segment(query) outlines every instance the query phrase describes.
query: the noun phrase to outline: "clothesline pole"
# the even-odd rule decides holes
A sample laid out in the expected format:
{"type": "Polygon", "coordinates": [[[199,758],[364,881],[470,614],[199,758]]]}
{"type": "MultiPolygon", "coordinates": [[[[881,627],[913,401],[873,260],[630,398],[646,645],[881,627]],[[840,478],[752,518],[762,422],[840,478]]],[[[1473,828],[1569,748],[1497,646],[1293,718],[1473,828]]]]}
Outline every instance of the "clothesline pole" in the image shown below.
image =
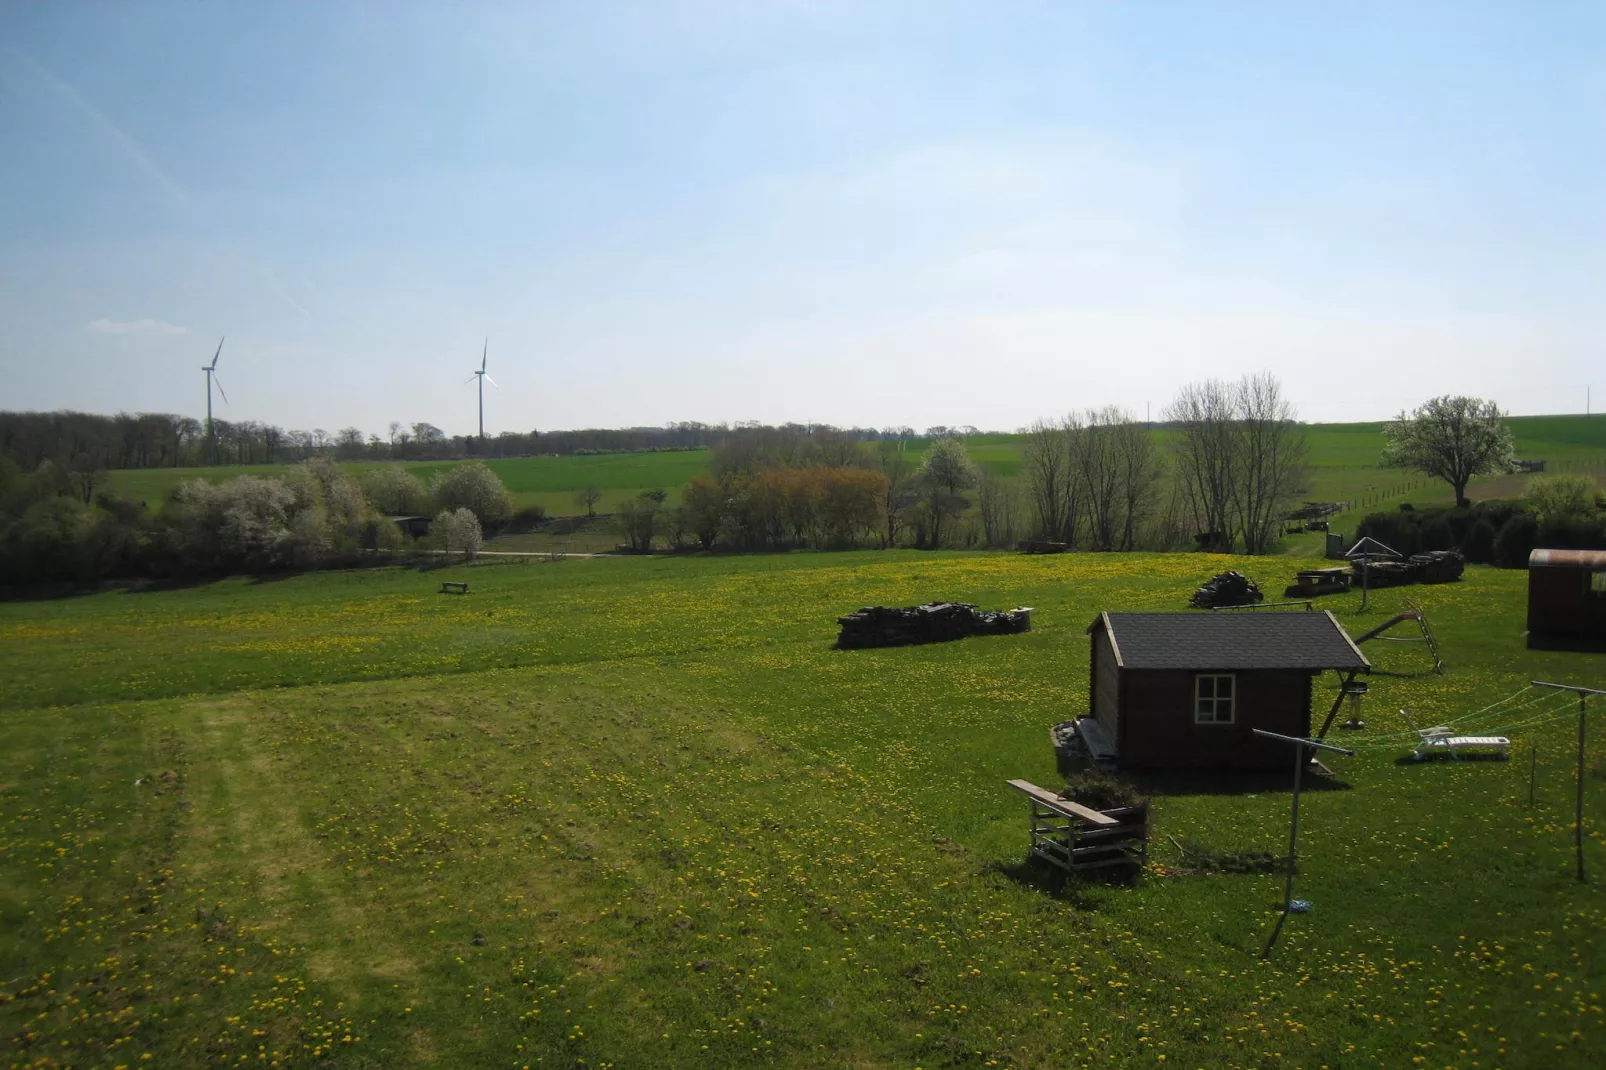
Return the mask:
{"type": "Polygon", "coordinates": [[[1581,883],[1586,880],[1583,844],[1582,821],[1583,817],[1587,700],[1589,696],[1606,696],[1606,691],[1565,684],[1541,681],[1532,681],[1533,685],[1574,692],[1578,698],[1578,710],[1574,833],[1577,877],[1581,883]]]}

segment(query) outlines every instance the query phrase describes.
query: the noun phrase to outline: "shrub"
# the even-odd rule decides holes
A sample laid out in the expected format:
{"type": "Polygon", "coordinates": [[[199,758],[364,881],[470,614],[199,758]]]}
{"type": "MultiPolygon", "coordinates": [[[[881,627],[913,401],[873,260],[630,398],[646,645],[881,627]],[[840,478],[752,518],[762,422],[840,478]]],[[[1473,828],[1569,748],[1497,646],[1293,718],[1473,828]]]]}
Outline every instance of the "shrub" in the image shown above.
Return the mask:
{"type": "Polygon", "coordinates": [[[1590,549],[1601,548],[1603,544],[1602,523],[1595,517],[1563,514],[1540,522],[1536,546],[1570,549],[1590,549]]]}
{"type": "Polygon", "coordinates": [[[1449,519],[1441,514],[1432,517],[1419,526],[1418,550],[1449,550],[1455,545],[1455,539],[1449,519]]]}
{"type": "Polygon", "coordinates": [[[508,533],[520,534],[533,531],[542,526],[547,520],[547,513],[545,507],[538,505],[528,505],[517,510],[505,524],[504,531],[508,533]]]}
{"type": "Polygon", "coordinates": [[[1136,806],[1144,801],[1133,785],[1112,774],[1096,770],[1087,770],[1069,778],[1061,796],[1088,807],[1104,810],[1136,806]]]}
{"type": "Polygon", "coordinates": [[[371,469],[364,473],[360,480],[362,488],[368,499],[379,513],[389,516],[426,515],[431,505],[429,492],[421,482],[399,465],[388,465],[371,469]]]}
{"type": "Polygon", "coordinates": [[[462,552],[465,560],[473,559],[483,546],[482,530],[478,519],[474,513],[464,506],[452,511],[442,510],[432,521],[431,535],[448,555],[456,550],[462,552]]]}
{"type": "Polygon", "coordinates": [[[1366,516],[1357,528],[1356,539],[1371,537],[1403,555],[1409,555],[1419,550],[1418,513],[1403,514],[1396,512],[1376,512],[1366,516]]]}
{"type": "Polygon", "coordinates": [[[1461,545],[1462,551],[1469,562],[1484,564],[1493,560],[1497,531],[1493,523],[1486,517],[1479,517],[1473,525],[1461,545]]]}
{"type": "Polygon", "coordinates": [[[1526,482],[1526,494],[1541,525],[1545,525],[1591,517],[1595,511],[1596,488],[1593,480],[1581,474],[1558,474],[1534,477],[1526,482]]]}
{"type": "Polygon", "coordinates": [[[641,553],[650,552],[653,538],[657,531],[663,504],[663,492],[644,491],[639,495],[622,503],[615,514],[615,521],[633,551],[641,553]]]}
{"type": "Polygon", "coordinates": [[[41,499],[28,506],[19,520],[10,526],[6,534],[6,557],[18,580],[74,580],[88,578],[91,562],[88,543],[92,522],[91,510],[76,498],[52,495],[41,499]]]}
{"type": "Polygon", "coordinates": [[[475,515],[482,527],[498,527],[509,518],[512,512],[510,500],[504,486],[494,472],[482,462],[469,462],[455,466],[434,484],[434,499],[441,510],[454,512],[459,509],[467,509],[475,515]]]}
{"type": "Polygon", "coordinates": [[[1495,564],[1509,568],[1525,568],[1530,554],[1538,540],[1538,522],[1531,514],[1525,512],[1511,516],[1500,529],[1493,545],[1493,556],[1495,564]]]}

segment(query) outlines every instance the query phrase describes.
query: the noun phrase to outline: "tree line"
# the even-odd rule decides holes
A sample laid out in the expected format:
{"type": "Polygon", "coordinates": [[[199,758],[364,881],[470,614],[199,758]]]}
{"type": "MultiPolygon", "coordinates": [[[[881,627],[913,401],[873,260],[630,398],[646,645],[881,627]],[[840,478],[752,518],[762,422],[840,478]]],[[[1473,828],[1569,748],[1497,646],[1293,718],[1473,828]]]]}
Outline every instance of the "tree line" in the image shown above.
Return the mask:
{"type": "MultiPolygon", "coordinates": [[[[335,430],[289,430],[261,422],[214,419],[209,430],[204,421],[170,414],[149,413],[102,415],[73,412],[0,412],[0,454],[30,473],[46,460],[71,471],[295,463],[323,456],[337,461],[457,459],[705,449],[724,441],[728,436],[766,429],[757,424],[707,424],[694,421],[674,422],[662,427],[506,432],[482,440],[474,435],[451,436],[430,422],[391,422],[382,435],[351,427],[335,430]]],[[[914,430],[905,426],[881,429],[855,428],[842,432],[856,441],[913,437],[914,430]]],[[[768,430],[807,435],[821,426],[791,424],[768,430]]],[[[947,434],[948,428],[927,428],[928,433],[947,434]]],[[[977,433],[968,426],[958,432],[977,433]]]]}
{"type": "Polygon", "coordinates": [[[216,484],[199,478],[183,481],[167,500],[152,507],[102,490],[87,498],[72,473],[47,459],[27,476],[10,459],[0,458],[0,583],[73,582],[132,577],[181,578],[310,569],[395,560],[397,554],[436,549],[472,554],[479,549],[484,534],[525,518],[515,514],[503,485],[490,467],[476,461],[454,466],[426,485],[398,465],[374,466],[356,476],[328,457],[316,457],[275,476],[242,475],[216,484]],[[410,540],[393,517],[433,514],[429,540],[410,540]]]}
{"type": "Polygon", "coordinates": [[[1280,531],[1282,518],[1304,490],[1305,436],[1275,377],[1260,374],[1229,383],[1212,380],[1186,386],[1166,409],[1163,435],[1118,407],[1092,409],[1033,424],[1025,433],[1018,476],[972,460],[960,437],[940,436],[920,451],[905,439],[884,435],[872,441],[835,428],[735,428],[713,447],[709,475],[694,477],[684,488],[680,507],[670,508],[662,492],[649,492],[621,505],[618,517],[629,542],[640,550],[660,542],[746,550],[867,545],[927,548],[1005,546],[1026,539],[1097,551],[1164,550],[1192,544],[1219,551],[1265,552],[1280,531]]]}

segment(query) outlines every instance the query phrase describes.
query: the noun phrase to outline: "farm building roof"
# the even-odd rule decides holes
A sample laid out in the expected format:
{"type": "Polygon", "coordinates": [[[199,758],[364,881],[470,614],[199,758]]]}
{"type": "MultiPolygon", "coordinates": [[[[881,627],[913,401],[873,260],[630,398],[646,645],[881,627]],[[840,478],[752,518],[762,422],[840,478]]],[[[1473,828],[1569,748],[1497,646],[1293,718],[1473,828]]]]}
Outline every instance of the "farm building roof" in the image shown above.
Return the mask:
{"type": "Polygon", "coordinates": [[[1127,669],[1234,670],[1275,669],[1370,669],[1370,664],[1330,612],[1243,612],[1213,613],[1163,612],[1104,613],[1088,628],[1089,634],[1103,625],[1113,637],[1118,665],[1127,669]]]}

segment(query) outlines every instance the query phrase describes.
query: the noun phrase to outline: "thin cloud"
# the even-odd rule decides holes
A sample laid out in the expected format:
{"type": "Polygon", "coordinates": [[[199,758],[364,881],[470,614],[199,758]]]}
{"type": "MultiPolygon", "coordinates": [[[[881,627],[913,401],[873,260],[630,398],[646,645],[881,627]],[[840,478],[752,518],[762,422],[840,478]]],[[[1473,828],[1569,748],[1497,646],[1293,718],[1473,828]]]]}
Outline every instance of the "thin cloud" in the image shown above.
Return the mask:
{"type": "Polygon", "coordinates": [[[150,318],[127,321],[117,321],[105,318],[98,318],[86,324],[86,329],[92,333],[120,335],[146,335],[171,336],[187,334],[187,328],[150,318]]]}
{"type": "Polygon", "coordinates": [[[0,46],[0,51],[8,55],[54,93],[74,106],[96,127],[119,147],[135,167],[180,207],[188,207],[190,200],[188,193],[163,170],[138,142],[110,119],[93,103],[75,88],[26,54],[12,47],[0,46]]]}

